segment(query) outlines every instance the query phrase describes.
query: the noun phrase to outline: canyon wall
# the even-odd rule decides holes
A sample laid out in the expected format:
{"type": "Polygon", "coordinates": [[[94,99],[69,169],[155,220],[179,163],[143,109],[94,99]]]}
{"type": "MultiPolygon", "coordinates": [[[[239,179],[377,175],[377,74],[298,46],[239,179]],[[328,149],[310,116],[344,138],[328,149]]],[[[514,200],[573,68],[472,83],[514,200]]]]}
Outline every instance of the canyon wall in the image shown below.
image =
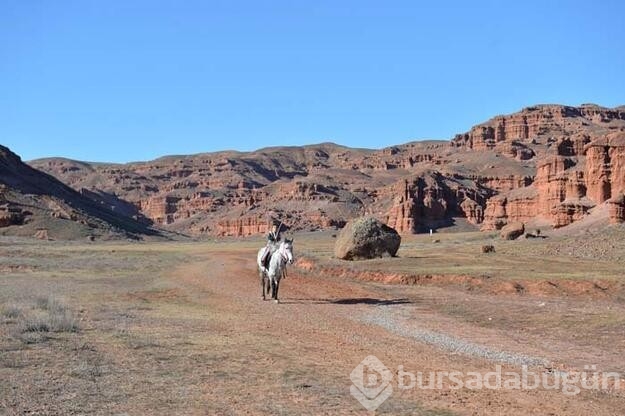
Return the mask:
{"type": "MultiPolygon", "coordinates": [[[[272,219],[282,220],[294,230],[314,230],[340,226],[354,217],[365,214],[374,215],[402,233],[412,233],[454,224],[453,218],[464,217],[468,223],[486,230],[499,229],[508,222],[541,219],[557,227],[565,226],[584,217],[595,205],[607,203],[614,222],[622,218],[622,206],[619,197],[625,190],[625,107],[607,108],[591,105],[576,107],[556,105],[537,105],[513,114],[495,117],[448,141],[411,142],[378,150],[354,149],[329,143],[308,146],[267,148],[252,152],[222,152],[184,156],[170,156],[147,162],[123,164],[94,164],[64,159],[44,159],[31,162],[32,166],[55,176],[98,204],[139,221],[177,232],[194,235],[242,236],[264,233],[272,219]]],[[[19,214],[6,205],[0,209],[0,222],[19,221],[19,214]]]]}

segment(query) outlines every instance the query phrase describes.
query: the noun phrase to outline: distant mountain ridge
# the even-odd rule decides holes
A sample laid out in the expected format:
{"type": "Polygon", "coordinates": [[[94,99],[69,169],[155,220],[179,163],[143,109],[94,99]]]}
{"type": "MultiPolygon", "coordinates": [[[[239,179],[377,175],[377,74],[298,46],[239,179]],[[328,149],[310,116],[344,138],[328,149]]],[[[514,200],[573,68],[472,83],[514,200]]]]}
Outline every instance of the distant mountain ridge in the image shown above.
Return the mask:
{"type": "MultiPolygon", "coordinates": [[[[251,152],[231,151],[180,156],[165,156],[152,161],[123,164],[88,163],[56,158],[33,160],[30,165],[52,175],[87,196],[106,195],[110,207],[147,218],[162,228],[194,235],[248,235],[265,232],[271,217],[281,219],[293,229],[310,230],[340,226],[353,217],[365,214],[374,215],[404,233],[459,224],[475,228],[496,229],[511,221],[544,221],[556,226],[564,226],[585,216],[593,206],[615,200],[624,190],[621,158],[625,155],[619,139],[625,130],[625,106],[609,108],[589,104],[578,107],[558,105],[536,105],[512,114],[497,116],[448,141],[413,142],[381,149],[353,149],[331,143],[303,146],[265,148],[251,152]]],[[[612,221],[620,221],[618,203],[610,209],[612,221]]]]}
{"type": "MultiPolygon", "coordinates": [[[[36,236],[43,238],[51,238],[72,239],[80,237],[101,238],[142,238],[146,236],[158,236],[160,232],[149,227],[149,220],[138,221],[139,217],[132,218],[132,213],[115,212],[97,199],[105,197],[100,194],[84,195],[64,184],[57,179],[22,162],[19,157],[4,146],[0,146],[0,233],[9,235],[36,236]]],[[[124,205],[120,200],[119,206],[124,205]]]]}

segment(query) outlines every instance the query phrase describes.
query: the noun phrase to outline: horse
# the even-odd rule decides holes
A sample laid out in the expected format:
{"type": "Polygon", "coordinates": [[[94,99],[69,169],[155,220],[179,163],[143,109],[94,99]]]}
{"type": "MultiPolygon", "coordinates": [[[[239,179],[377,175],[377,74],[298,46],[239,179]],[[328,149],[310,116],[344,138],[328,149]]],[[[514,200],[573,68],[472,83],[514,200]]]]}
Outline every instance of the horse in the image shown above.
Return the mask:
{"type": "Polygon", "coordinates": [[[279,284],[281,279],[285,273],[287,263],[293,264],[293,239],[286,239],[273,247],[264,247],[259,250],[257,260],[261,282],[262,299],[264,300],[271,289],[271,298],[277,303],[279,303],[278,296],[279,284]],[[269,262],[269,267],[266,269],[262,263],[262,259],[263,255],[267,249],[274,251],[272,252],[269,262]]]}
{"type": "Polygon", "coordinates": [[[276,242],[269,242],[267,245],[259,249],[257,256],[257,263],[261,286],[261,291],[262,299],[265,300],[266,298],[266,294],[269,294],[269,289],[270,287],[267,273],[270,259],[274,252],[278,250],[280,244],[276,242]]]}

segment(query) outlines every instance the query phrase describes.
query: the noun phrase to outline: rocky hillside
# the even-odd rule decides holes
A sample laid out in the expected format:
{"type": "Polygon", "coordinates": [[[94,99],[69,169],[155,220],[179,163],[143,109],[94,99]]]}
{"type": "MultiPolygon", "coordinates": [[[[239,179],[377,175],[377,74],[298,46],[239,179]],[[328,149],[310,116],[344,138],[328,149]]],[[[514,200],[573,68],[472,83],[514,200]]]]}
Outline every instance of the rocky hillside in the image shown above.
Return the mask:
{"type": "Polygon", "coordinates": [[[37,170],[22,162],[20,158],[7,148],[0,145],[0,234],[7,235],[33,236],[45,239],[73,239],[82,237],[97,238],[141,238],[145,236],[157,236],[161,233],[148,227],[149,221],[138,214],[133,218],[131,211],[115,212],[108,207],[106,201],[110,199],[121,208],[130,205],[100,191],[87,194],[82,194],[67,186],[48,174],[37,170]]]}
{"type": "Polygon", "coordinates": [[[625,190],[625,107],[609,109],[593,105],[577,107],[547,105],[527,108],[516,114],[497,117],[472,129],[468,133],[456,136],[451,145],[480,152],[494,152],[521,160],[533,160],[535,169],[532,179],[526,186],[500,193],[487,201],[483,225],[483,229],[497,229],[510,221],[530,221],[536,218],[546,219],[555,227],[565,226],[583,218],[594,206],[608,204],[610,220],[614,222],[622,222],[625,218],[623,214],[623,194],[625,190]]]}
{"type": "Polygon", "coordinates": [[[591,105],[577,107],[542,105],[527,108],[515,114],[496,117],[449,141],[414,142],[378,150],[352,149],[329,143],[308,146],[267,148],[252,152],[223,152],[181,156],[170,156],[148,162],[124,164],[89,163],[57,158],[31,161],[31,166],[51,174],[99,204],[134,218],[146,217],[160,227],[194,235],[249,235],[266,231],[270,218],[281,219],[293,228],[310,230],[339,226],[357,215],[372,214],[404,233],[459,224],[488,229],[500,228],[509,221],[532,221],[538,219],[559,227],[580,219],[597,204],[609,204],[612,221],[623,220],[625,115],[625,106],[612,109],[591,105]]]}

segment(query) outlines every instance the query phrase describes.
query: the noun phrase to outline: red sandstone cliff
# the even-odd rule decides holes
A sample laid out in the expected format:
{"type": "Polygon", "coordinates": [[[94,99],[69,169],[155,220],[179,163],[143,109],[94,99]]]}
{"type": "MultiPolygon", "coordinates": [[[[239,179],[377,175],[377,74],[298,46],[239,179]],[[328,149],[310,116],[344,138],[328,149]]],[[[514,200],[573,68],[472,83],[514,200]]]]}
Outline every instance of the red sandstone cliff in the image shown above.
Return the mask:
{"type": "MultiPolygon", "coordinates": [[[[366,214],[375,215],[403,233],[450,225],[453,217],[465,217],[468,222],[484,229],[497,229],[512,221],[527,222],[538,218],[557,226],[564,226],[581,218],[595,205],[609,202],[614,221],[623,216],[618,196],[625,191],[625,132],[625,108],[610,109],[592,105],[581,106],[539,105],[509,115],[498,116],[451,140],[414,142],[378,150],[352,149],[328,143],[310,146],[269,148],[247,153],[223,152],[185,156],[170,156],[147,162],[126,164],[92,164],[62,159],[44,159],[31,162],[33,166],[55,176],[98,203],[136,219],[148,219],[159,227],[195,235],[248,235],[266,232],[268,220],[278,217],[296,229],[312,230],[340,226],[355,216],[366,214]]],[[[0,216],[6,221],[20,220],[7,206],[0,216]]]]}

